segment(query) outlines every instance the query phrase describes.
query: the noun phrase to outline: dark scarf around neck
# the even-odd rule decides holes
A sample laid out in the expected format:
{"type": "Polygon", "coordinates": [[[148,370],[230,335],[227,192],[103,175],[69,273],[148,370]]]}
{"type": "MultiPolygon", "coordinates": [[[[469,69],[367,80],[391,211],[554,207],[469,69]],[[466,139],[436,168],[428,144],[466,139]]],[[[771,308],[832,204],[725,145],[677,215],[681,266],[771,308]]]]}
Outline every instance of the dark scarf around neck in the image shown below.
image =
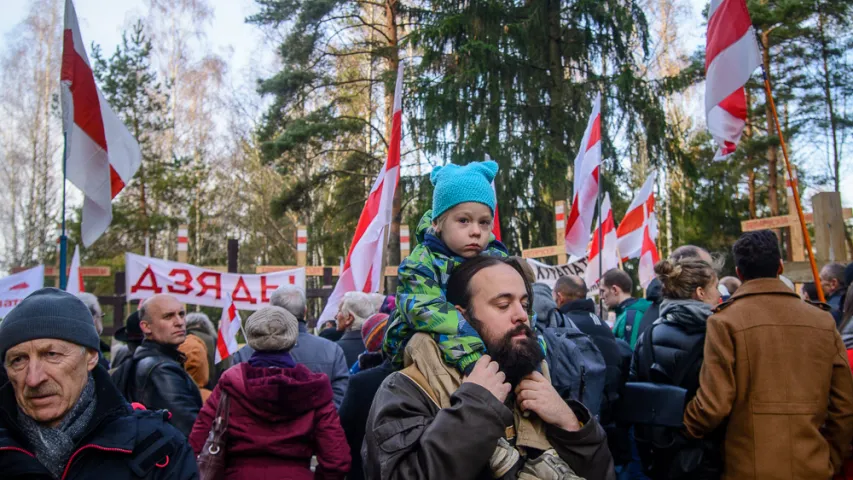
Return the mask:
{"type": "Polygon", "coordinates": [[[86,429],[94,414],[96,406],[95,389],[95,381],[90,371],[87,383],[81,392],[79,399],[57,427],[51,428],[37,422],[28,416],[19,407],[18,412],[18,422],[28,441],[34,450],[37,459],[51,474],[55,478],[60,478],[67,462],[75,446],[82,438],[86,429]]]}
{"type": "Polygon", "coordinates": [[[255,351],[247,362],[253,367],[280,368],[292,368],[296,366],[296,363],[288,351],[255,351]]]}

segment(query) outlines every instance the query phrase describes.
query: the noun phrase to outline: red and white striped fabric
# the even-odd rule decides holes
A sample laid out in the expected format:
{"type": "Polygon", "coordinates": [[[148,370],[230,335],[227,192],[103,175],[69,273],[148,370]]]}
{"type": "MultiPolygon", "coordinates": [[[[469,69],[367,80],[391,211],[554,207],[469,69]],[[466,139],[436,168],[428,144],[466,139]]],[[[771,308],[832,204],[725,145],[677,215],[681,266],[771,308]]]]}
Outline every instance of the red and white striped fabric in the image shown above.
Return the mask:
{"type": "Polygon", "coordinates": [[[619,253],[622,257],[623,261],[640,256],[643,243],[643,231],[646,225],[650,225],[650,232],[652,239],[657,239],[657,223],[654,211],[655,200],[654,193],[654,187],[656,179],[656,171],[652,171],[637,195],[633,200],[617,229],[618,245],[619,253]]]}
{"type": "Polygon", "coordinates": [[[600,110],[601,96],[598,94],[576,158],[574,164],[573,190],[574,194],[570,213],[566,224],[565,235],[565,247],[568,254],[580,256],[584,255],[590,240],[590,232],[592,220],[594,216],[599,184],[599,171],[601,160],[601,123],[600,110]]]}
{"type": "Polygon", "coordinates": [[[639,267],[639,279],[643,288],[647,288],[650,282],[655,278],[654,265],[660,261],[659,254],[655,243],[650,234],[650,227],[648,224],[643,230],[643,235],[642,252],[640,256],[639,267]]]}
{"type": "MultiPolygon", "coordinates": [[[[493,228],[492,233],[494,234],[496,241],[501,241],[501,228],[500,224],[498,206],[496,201],[495,206],[493,228]]],[[[493,180],[492,185],[493,190],[495,193],[495,197],[497,200],[497,194],[495,184],[493,180]]]]}
{"type": "Polygon", "coordinates": [[[90,246],[103,234],[112,220],[111,201],[124,187],[140,167],[141,153],[137,142],[111,108],[97,87],[87,56],[72,1],[66,0],[61,73],[61,96],[66,148],[66,177],[84,193],[82,224],[82,241],[85,246],[90,246]]]}
{"type": "Polygon", "coordinates": [[[720,147],[714,159],[721,159],[733,153],[745,127],[747,109],[744,86],[755,69],[761,64],[762,58],[745,0],[712,0],[709,9],[709,18],[706,39],[706,88],[705,107],[707,124],[711,134],[720,147]]]}
{"type": "Polygon", "coordinates": [[[80,265],[80,259],[79,246],[75,246],[75,250],[69,270],[67,279],[66,292],[70,293],[75,295],[85,291],[80,265]]]}
{"type": "Polygon", "coordinates": [[[239,348],[237,340],[237,336],[242,328],[241,319],[230,294],[226,292],[223,295],[223,309],[219,326],[215,352],[215,364],[219,363],[235,353],[239,348]]]}
{"type": "Polygon", "coordinates": [[[188,252],[188,225],[179,225],[178,231],[177,246],[177,252],[188,252]]]}
{"type": "Polygon", "coordinates": [[[320,322],[332,319],[337,312],[340,301],[346,292],[359,291],[368,293],[377,292],[382,288],[380,284],[386,238],[385,232],[392,220],[392,205],[395,192],[399,182],[400,172],[400,153],[402,126],[402,115],[401,102],[403,78],[403,62],[399,66],[396,82],[391,137],[386,162],[372,187],[358,223],[357,228],[342,271],[333,291],[320,317],[320,322]]]}
{"type": "Polygon", "coordinates": [[[605,194],[601,209],[604,220],[594,231],[592,237],[592,241],[589,246],[587,268],[585,274],[585,280],[588,286],[592,286],[602,277],[603,273],[618,267],[619,263],[619,257],[617,253],[617,240],[616,229],[611,206],[609,194],[605,194]],[[601,229],[603,242],[599,244],[599,228],[601,229]],[[599,263],[601,263],[601,269],[599,269],[599,263]]]}

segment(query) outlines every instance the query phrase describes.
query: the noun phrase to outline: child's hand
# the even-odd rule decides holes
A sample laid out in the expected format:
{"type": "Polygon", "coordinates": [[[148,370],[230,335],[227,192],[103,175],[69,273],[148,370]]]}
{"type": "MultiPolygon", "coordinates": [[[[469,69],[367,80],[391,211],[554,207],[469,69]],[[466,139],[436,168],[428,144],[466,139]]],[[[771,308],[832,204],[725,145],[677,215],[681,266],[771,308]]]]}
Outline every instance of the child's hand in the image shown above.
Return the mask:
{"type": "Polygon", "coordinates": [[[471,382],[478,385],[486,389],[490,392],[502,403],[505,401],[511,389],[511,385],[506,382],[506,377],[504,373],[500,371],[497,362],[491,360],[490,356],[484,354],[476,363],[470,374],[464,378],[463,383],[471,382]]]}

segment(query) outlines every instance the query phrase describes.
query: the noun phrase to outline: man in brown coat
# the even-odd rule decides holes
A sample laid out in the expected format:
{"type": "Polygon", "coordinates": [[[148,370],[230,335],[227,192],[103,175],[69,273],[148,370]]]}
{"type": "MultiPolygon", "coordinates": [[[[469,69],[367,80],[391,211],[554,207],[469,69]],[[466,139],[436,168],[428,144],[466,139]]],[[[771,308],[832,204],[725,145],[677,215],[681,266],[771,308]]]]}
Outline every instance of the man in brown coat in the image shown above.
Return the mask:
{"type": "Polygon", "coordinates": [[[804,302],[776,277],[783,272],[777,237],[769,230],[744,233],[733,248],[737,274],[744,283],[730,300],[716,309],[716,313],[709,318],[699,390],[686,409],[684,420],[687,433],[698,439],[719,428],[725,428],[723,479],[828,479],[840,469],[843,460],[848,454],[853,436],[853,380],[845,349],[830,313],[804,302]]]}

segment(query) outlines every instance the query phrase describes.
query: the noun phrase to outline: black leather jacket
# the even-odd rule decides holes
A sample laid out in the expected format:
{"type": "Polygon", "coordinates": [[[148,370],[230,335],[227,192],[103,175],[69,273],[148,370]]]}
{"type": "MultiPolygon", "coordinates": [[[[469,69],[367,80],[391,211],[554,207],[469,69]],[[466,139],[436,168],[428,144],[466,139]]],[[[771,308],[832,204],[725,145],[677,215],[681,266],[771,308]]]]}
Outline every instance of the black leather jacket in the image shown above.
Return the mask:
{"type": "Polygon", "coordinates": [[[184,356],[174,346],[159,344],[146,340],[135,352],[133,358],[135,364],[133,401],[143,404],[149,410],[167,409],[171,414],[171,423],[180,431],[188,436],[202,405],[200,393],[198,388],[183,368],[184,356]]]}

